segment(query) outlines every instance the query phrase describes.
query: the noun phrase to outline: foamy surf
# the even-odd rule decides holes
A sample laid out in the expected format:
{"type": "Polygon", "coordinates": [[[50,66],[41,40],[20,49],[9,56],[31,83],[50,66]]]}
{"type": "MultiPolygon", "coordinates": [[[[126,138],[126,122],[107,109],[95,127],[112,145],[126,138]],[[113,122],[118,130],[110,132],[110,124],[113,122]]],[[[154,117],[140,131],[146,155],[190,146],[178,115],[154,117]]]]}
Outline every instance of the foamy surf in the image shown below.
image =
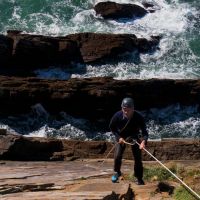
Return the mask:
{"type": "MultiPolygon", "coordinates": [[[[146,0],[153,4],[154,13],[149,13],[142,18],[126,20],[105,20],[101,17],[96,15],[93,6],[102,0],[75,1],[71,0],[56,0],[38,1],[32,0],[28,1],[8,0],[0,1],[0,33],[5,34],[8,29],[17,29],[29,33],[54,36],[62,36],[79,32],[114,33],[125,33],[136,34],[137,37],[144,37],[149,39],[151,35],[158,35],[162,36],[158,49],[154,52],[139,55],[136,59],[134,53],[126,55],[117,63],[112,63],[96,66],[92,64],[82,65],[78,64],[74,69],[64,69],[57,66],[50,66],[46,69],[34,71],[39,78],[58,79],[66,80],[70,78],[77,77],[83,78],[88,77],[93,77],[112,76],[113,78],[123,80],[136,78],[140,79],[161,78],[184,79],[196,79],[200,77],[200,47],[198,46],[199,40],[200,23],[199,16],[199,2],[194,0],[183,2],[179,0],[168,1],[164,0],[146,0]]],[[[6,128],[10,131],[26,135],[47,137],[80,138],[84,140],[97,139],[102,139],[104,134],[106,140],[112,139],[110,133],[99,132],[98,130],[91,131],[91,125],[84,119],[77,119],[67,115],[61,120],[51,119],[45,114],[38,116],[37,114],[24,116],[1,118],[1,126],[6,128]]],[[[163,110],[154,110],[144,113],[148,121],[147,123],[151,139],[166,137],[198,137],[199,133],[200,117],[196,107],[179,107],[178,112],[175,104],[171,107],[163,110]],[[194,110],[187,114],[186,110],[194,110]]],[[[142,0],[114,0],[118,3],[133,3],[142,6],[142,0]]]]}
{"type": "MultiPolygon", "coordinates": [[[[85,78],[86,77],[93,77],[112,76],[116,79],[126,79],[137,78],[141,79],[158,78],[187,79],[200,78],[199,57],[191,50],[190,43],[188,43],[187,35],[187,31],[193,29],[193,22],[189,21],[188,16],[196,16],[197,12],[196,10],[185,3],[181,4],[176,1],[170,4],[163,0],[164,1],[152,1],[156,9],[154,13],[150,13],[139,19],[117,21],[113,20],[104,20],[100,17],[95,15],[94,9],[79,10],[70,20],[70,23],[68,27],[68,32],[74,33],[87,31],[91,32],[118,33],[129,33],[136,34],[137,37],[144,37],[149,39],[151,35],[159,35],[162,37],[157,50],[153,53],[141,54],[135,63],[135,55],[125,55],[123,60],[116,64],[107,64],[99,66],[91,65],[89,64],[83,67],[86,72],[85,73],[75,70],[65,75],[66,79],[73,77],[85,78]]],[[[53,79],[54,70],[50,69],[48,75],[48,70],[47,69],[36,72],[40,77],[45,78],[52,77],[53,79]]],[[[130,1],[115,1],[119,3],[136,3],[141,5],[141,3],[130,1]]],[[[90,1],[93,6],[100,1],[90,1]]],[[[64,75],[56,76],[56,78],[62,78],[64,75]]],[[[59,29],[57,26],[55,30],[59,29]]]]}
{"type": "MultiPolygon", "coordinates": [[[[109,127],[104,127],[105,130],[100,129],[95,127],[95,124],[91,124],[88,120],[80,118],[75,118],[63,112],[60,113],[60,120],[49,115],[44,109],[41,105],[37,105],[34,111],[34,115],[31,113],[24,116],[18,116],[1,119],[0,128],[6,128],[9,132],[22,134],[28,137],[50,137],[68,139],[75,139],[87,141],[93,140],[97,140],[114,141],[114,135],[109,131],[109,127]]],[[[181,138],[192,138],[199,137],[200,125],[199,105],[189,106],[182,106],[178,104],[175,104],[161,109],[155,108],[141,112],[145,118],[147,122],[147,127],[149,134],[149,139],[174,138],[172,137],[181,138]]]]}

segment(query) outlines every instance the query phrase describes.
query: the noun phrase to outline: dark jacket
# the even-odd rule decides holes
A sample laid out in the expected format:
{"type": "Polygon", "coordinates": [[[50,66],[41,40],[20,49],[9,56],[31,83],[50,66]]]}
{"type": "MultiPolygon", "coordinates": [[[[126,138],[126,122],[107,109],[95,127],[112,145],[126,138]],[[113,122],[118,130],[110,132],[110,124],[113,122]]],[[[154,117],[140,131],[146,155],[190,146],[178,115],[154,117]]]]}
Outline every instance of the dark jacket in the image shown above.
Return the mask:
{"type": "Polygon", "coordinates": [[[148,133],[146,129],[146,125],[143,117],[140,113],[134,110],[133,116],[132,116],[130,120],[129,120],[124,116],[122,111],[119,111],[114,114],[110,122],[109,126],[111,130],[114,134],[117,140],[118,141],[120,137],[121,137],[125,139],[128,137],[132,137],[134,139],[138,140],[141,134],[143,138],[143,139],[147,141],[148,139],[148,133]]]}

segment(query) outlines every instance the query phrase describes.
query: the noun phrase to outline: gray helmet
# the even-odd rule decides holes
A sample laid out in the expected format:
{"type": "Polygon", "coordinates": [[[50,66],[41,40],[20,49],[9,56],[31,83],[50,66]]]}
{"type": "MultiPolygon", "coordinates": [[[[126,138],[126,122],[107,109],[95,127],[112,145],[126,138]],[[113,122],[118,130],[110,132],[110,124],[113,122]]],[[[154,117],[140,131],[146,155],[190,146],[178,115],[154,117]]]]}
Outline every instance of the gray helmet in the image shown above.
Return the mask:
{"type": "Polygon", "coordinates": [[[128,98],[124,98],[122,101],[121,105],[122,109],[123,107],[132,108],[134,107],[134,103],[132,98],[126,97],[128,98]]]}

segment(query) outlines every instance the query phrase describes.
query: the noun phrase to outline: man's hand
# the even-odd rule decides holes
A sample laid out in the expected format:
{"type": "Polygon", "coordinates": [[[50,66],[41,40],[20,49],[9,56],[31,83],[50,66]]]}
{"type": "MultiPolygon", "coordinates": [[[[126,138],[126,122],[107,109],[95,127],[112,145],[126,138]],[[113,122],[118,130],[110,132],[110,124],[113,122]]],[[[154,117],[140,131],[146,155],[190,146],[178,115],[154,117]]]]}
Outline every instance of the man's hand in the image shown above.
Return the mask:
{"type": "Polygon", "coordinates": [[[140,149],[144,149],[145,147],[145,140],[143,140],[140,145],[139,147],[140,149]]]}
{"type": "Polygon", "coordinates": [[[117,143],[122,144],[126,141],[122,138],[119,138],[119,142],[117,143]]]}

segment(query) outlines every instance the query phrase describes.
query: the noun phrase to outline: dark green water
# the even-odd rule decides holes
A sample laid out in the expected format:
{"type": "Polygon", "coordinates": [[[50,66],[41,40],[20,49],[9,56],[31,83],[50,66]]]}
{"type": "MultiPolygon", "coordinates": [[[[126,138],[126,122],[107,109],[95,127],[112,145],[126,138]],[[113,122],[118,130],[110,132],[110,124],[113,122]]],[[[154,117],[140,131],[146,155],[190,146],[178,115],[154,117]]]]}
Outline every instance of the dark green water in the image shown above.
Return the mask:
{"type": "MultiPolygon", "coordinates": [[[[138,78],[142,79],[155,77],[160,78],[200,78],[200,33],[200,2],[197,0],[158,0],[152,1],[156,8],[156,12],[147,15],[143,18],[131,21],[118,22],[111,20],[108,21],[100,19],[95,13],[93,9],[94,5],[99,1],[96,0],[0,0],[0,32],[5,34],[8,29],[13,29],[22,30],[29,33],[41,34],[54,36],[61,35],[65,35],[78,32],[97,32],[120,33],[133,33],[140,37],[150,37],[150,35],[161,35],[162,39],[160,45],[160,50],[156,51],[153,55],[141,55],[139,64],[132,63],[124,61],[114,65],[105,65],[99,68],[92,66],[87,66],[87,73],[82,75],[74,74],[74,76],[81,76],[85,77],[94,76],[104,76],[109,75],[119,79],[138,78]]],[[[136,3],[141,5],[141,0],[136,1],[132,0],[118,0],[119,3],[136,3]]]]}

